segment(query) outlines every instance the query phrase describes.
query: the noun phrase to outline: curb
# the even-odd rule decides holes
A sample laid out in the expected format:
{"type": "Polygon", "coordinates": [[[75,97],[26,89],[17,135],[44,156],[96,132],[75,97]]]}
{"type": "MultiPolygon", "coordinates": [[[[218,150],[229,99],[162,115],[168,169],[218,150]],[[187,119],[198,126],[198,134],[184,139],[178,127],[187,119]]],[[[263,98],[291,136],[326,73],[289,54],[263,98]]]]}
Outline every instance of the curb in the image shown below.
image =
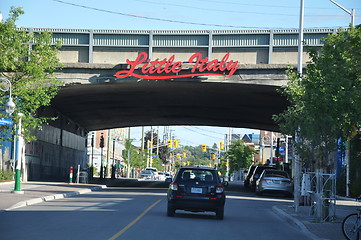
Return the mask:
{"type": "Polygon", "coordinates": [[[336,195],[336,200],[343,200],[356,201],[356,198],[345,197],[336,195]]]}
{"type": "Polygon", "coordinates": [[[290,224],[296,227],[304,233],[310,238],[314,240],[326,240],[328,239],[321,238],[310,232],[306,226],[299,220],[293,217],[282,210],[276,206],[273,206],[272,209],[274,212],[283,218],[290,224]]]}
{"type": "Polygon", "coordinates": [[[57,199],[59,199],[71,197],[78,195],[79,195],[92,192],[92,191],[101,190],[108,187],[104,186],[100,186],[98,187],[93,187],[79,190],[79,191],[68,192],[63,194],[56,194],[43,197],[35,198],[24,201],[22,201],[8,208],[1,211],[0,212],[4,212],[12,210],[31,205],[37,204],[42,202],[51,201],[57,199]]]}

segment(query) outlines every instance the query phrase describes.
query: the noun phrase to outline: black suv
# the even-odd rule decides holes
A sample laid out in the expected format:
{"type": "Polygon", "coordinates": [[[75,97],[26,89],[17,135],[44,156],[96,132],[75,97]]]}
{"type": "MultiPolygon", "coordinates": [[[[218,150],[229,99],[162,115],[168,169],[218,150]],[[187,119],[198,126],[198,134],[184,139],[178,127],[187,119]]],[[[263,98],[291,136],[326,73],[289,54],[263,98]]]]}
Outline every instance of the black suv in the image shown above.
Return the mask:
{"type": "Polygon", "coordinates": [[[176,210],[182,210],[196,212],[201,212],[210,211],[215,212],[218,219],[223,219],[224,215],[225,194],[224,190],[224,186],[221,181],[217,170],[209,167],[183,167],[178,170],[173,182],[169,186],[167,197],[168,201],[167,210],[167,216],[174,216],[176,210]]]}

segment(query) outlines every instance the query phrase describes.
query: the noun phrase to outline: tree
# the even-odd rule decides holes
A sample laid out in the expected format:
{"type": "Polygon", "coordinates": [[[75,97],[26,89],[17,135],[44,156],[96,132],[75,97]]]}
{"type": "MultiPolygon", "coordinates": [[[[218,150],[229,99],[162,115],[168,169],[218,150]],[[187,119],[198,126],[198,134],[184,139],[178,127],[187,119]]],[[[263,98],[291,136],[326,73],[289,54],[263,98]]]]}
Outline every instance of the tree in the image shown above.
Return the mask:
{"type": "MultiPolygon", "coordinates": [[[[31,134],[31,129],[40,129],[42,124],[51,119],[46,117],[38,117],[37,111],[42,107],[50,105],[52,98],[56,96],[59,88],[62,84],[54,75],[55,70],[59,69],[61,66],[57,57],[57,53],[60,46],[58,43],[52,43],[52,36],[50,32],[38,33],[25,32],[25,29],[18,29],[15,23],[19,16],[25,13],[19,8],[12,7],[10,11],[9,18],[0,22],[0,78],[6,78],[12,83],[12,94],[16,106],[14,114],[11,117],[16,124],[18,120],[17,116],[19,112],[25,115],[22,119],[23,131],[24,138],[28,141],[36,139],[31,134]]],[[[2,92],[1,99],[2,103],[7,102],[8,92],[2,92]]],[[[2,111],[0,117],[9,118],[7,114],[2,111]]],[[[1,131],[7,131],[4,126],[1,131]]]]}
{"type": "Polygon", "coordinates": [[[233,142],[232,142],[229,148],[225,153],[223,158],[226,159],[228,158],[229,163],[229,167],[230,173],[231,173],[242,168],[247,168],[252,164],[253,156],[255,152],[245,145],[243,141],[242,140],[238,140],[233,142]]]}
{"type": "Polygon", "coordinates": [[[337,150],[338,145],[337,140],[341,140],[341,145],[352,136],[353,132],[361,126],[361,25],[354,28],[341,29],[336,33],[332,34],[325,38],[323,47],[318,51],[314,49],[308,50],[312,61],[307,64],[306,71],[306,75],[301,78],[297,72],[291,69],[288,70],[289,83],[283,87],[282,92],[290,102],[290,106],[282,113],[273,117],[278,123],[283,133],[291,135],[297,134],[301,141],[297,142],[296,146],[300,155],[303,153],[314,153],[312,157],[316,163],[318,168],[333,168],[333,163],[331,153],[337,150]]]}
{"type": "Polygon", "coordinates": [[[136,147],[132,145],[132,141],[131,139],[127,139],[125,142],[125,149],[122,153],[123,159],[125,159],[126,164],[128,164],[128,160],[129,158],[129,164],[131,168],[137,168],[144,169],[146,166],[146,160],[147,154],[145,154],[140,150],[136,148],[136,147]],[[130,154],[128,158],[128,153],[130,154]]]}

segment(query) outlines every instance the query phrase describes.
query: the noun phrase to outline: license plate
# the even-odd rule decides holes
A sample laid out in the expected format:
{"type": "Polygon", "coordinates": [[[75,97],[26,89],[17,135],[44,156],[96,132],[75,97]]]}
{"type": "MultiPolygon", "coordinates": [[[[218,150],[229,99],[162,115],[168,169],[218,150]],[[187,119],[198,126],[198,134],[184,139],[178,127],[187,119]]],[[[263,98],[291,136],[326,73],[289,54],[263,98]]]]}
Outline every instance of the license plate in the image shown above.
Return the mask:
{"type": "Polygon", "coordinates": [[[202,193],[202,188],[191,188],[191,193],[195,193],[200,194],[202,193]]]}

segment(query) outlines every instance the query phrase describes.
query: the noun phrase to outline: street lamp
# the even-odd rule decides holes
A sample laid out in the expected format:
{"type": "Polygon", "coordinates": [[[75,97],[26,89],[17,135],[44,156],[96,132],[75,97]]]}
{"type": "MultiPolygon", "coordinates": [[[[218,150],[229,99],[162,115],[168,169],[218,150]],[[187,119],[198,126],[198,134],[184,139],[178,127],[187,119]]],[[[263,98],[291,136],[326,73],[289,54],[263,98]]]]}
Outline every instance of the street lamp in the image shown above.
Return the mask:
{"type": "MultiPolygon", "coordinates": [[[[24,144],[23,145],[22,127],[22,123],[21,125],[23,115],[22,113],[18,113],[18,118],[19,116],[17,135],[16,148],[15,157],[16,163],[15,180],[15,184],[13,193],[17,193],[21,194],[25,193],[20,189],[21,167],[21,164],[22,152],[24,144]]],[[[1,91],[9,91],[9,98],[5,105],[5,110],[10,116],[14,111],[16,106],[12,98],[12,85],[10,81],[8,79],[4,78],[0,78],[0,82],[4,82],[4,81],[8,83],[8,87],[6,88],[0,88],[1,91]]]]}
{"type": "Polygon", "coordinates": [[[15,184],[13,193],[17,193],[22,194],[24,193],[20,188],[21,167],[22,152],[24,144],[24,141],[22,133],[22,117],[24,116],[22,113],[18,113],[19,120],[18,123],[17,139],[16,154],[16,163],[15,180],[15,184]]]}
{"type": "Polygon", "coordinates": [[[4,91],[9,91],[9,98],[5,105],[5,111],[9,114],[11,115],[14,112],[15,108],[15,103],[13,102],[12,95],[12,85],[10,81],[8,79],[4,78],[0,78],[0,82],[2,82],[4,81],[8,83],[8,88],[1,88],[0,86],[0,90],[6,92],[4,91]]]}
{"type": "Polygon", "coordinates": [[[355,15],[355,9],[352,9],[352,11],[350,11],[345,8],[336,2],[332,0],[330,0],[331,2],[340,8],[351,16],[351,26],[354,27],[355,15]]]}
{"type": "MultiPolygon", "coordinates": [[[[346,145],[346,154],[345,158],[346,170],[346,196],[349,196],[349,186],[350,170],[349,165],[350,161],[350,157],[349,153],[350,149],[349,150],[350,146],[349,141],[348,142],[346,145]]],[[[351,26],[354,27],[355,15],[355,9],[352,9],[352,11],[350,11],[345,8],[336,2],[332,0],[330,0],[331,2],[340,8],[351,16],[351,26]]]]}

